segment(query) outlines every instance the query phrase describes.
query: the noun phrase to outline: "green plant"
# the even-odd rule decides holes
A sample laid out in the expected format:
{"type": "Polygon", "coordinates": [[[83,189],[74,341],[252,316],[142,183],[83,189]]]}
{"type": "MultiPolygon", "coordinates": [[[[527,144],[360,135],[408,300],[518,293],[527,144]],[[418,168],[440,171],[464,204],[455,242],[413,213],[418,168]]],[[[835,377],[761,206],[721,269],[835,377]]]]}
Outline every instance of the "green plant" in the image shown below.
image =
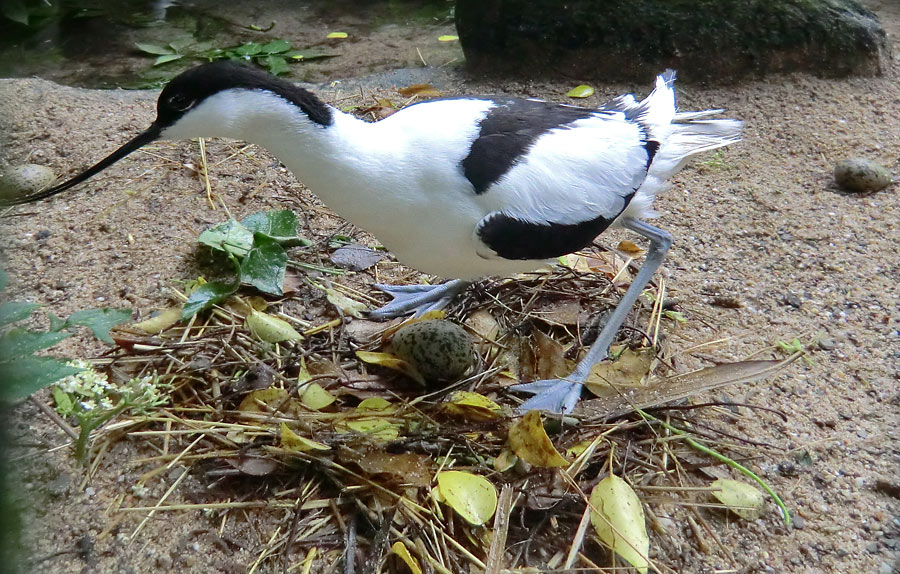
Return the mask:
{"type": "Polygon", "coordinates": [[[249,61],[267,69],[272,74],[279,75],[288,71],[289,63],[332,57],[333,54],[294,50],[287,40],[277,39],[266,43],[248,42],[240,45],[223,48],[214,48],[208,43],[194,43],[193,40],[174,41],[164,45],[145,43],[135,43],[137,49],[146,54],[156,56],[153,67],[184,58],[204,59],[208,61],[219,60],[249,61]]]}
{"type": "Polygon", "coordinates": [[[132,414],[139,415],[149,414],[154,408],[167,403],[170,386],[160,383],[156,375],[133,378],[121,385],[109,383],[107,375],[96,371],[85,361],[74,361],[67,364],[78,371],[66,377],[51,388],[57,411],[62,416],[75,418],[79,427],[78,436],[75,440],[75,456],[85,466],[89,461],[90,434],[115,417],[128,411],[132,414]]]}
{"type": "MultiPolygon", "coordinates": [[[[109,328],[130,320],[132,311],[128,309],[101,308],[79,311],[63,320],[49,313],[50,327],[45,331],[33,331],[13,326],[14,323],[28,319],[40,304],[8,300],[0,305],[0,373],[4,374],[0,388],[0,403],[10,404],[26,398],[35,392],[65,377],[77,373],[81,370],[60,358],[34,355],[39,351],[52,347],[73,333],[62,331],[79,326],[87,326],[97,338],[111,344],[113,340],[109,335],[109,328]]],[[[6,287],[7,275],[0,270],[0,291],[6,287]]]]}

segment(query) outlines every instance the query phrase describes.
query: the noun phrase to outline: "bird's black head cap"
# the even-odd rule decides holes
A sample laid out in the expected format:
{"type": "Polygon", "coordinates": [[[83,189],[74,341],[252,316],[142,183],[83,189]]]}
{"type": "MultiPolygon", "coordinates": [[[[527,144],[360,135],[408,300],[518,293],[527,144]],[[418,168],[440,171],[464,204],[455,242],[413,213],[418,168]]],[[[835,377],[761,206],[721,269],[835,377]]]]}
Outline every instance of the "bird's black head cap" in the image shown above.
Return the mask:
{"type": "Polygon", "coordinates": [[[332,110],[313,94],[306,90],[258,69],[252,68],[230,61],[217,61],[192,68],[175,77],[165,86],[157,102],[157,118],[155,123],[161,128],[171,126],[186,113],[210,96],[228,89],[264,90],[274,93],[300,108],[312,121],[323,126],[331,125],[333,121],[332,110]]]}

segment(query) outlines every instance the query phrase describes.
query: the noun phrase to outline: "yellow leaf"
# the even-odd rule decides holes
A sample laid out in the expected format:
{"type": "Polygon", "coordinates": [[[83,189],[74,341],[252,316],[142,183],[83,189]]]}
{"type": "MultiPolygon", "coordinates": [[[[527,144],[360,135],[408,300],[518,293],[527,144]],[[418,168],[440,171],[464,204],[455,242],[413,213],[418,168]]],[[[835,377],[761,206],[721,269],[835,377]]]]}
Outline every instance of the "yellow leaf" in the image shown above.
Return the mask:
{"type": "Polygon", "coordinates": [[[181,321],[181,305],[163,310],[155,316],[140,322],[132,324],[131,327],[148,334],[155,334],[165,330],[181,321]]]}
{"type": "Polygon", "coordinates": [[[396,406],[391,403],[386,399],[378,397],[373,397],[362,400],[356,408],[357,412],[379,411],[377,412],[391,413],[396,410],[396,406]]]}
{"type": "Polygon", "coordinates": [[[421,385],[425,386],[426,382],[424,378],[413,365],[389,353],[361,351],[357,351],[356,354],[358,358],[364,362],[381,366],[401,372],[405,374],[417,382],[421,385]]]}
{"type": "Polygon", "coordinates": [[[302,336],[287,322],[277,317],[252,309],[245,319],[245,323],[247,327],[254,336],[263,341],[270,343],[278,343],[286,341],[298,341],[302,340],[302,336]]]}
{"type": "Polygon", "coordinates": [[[626,255],[633,257],[637,257],[643,254],[644,250],[639,247],[631,241],[627,240],[621,240],[618,244],[616,249],[626,255]]]}
{"type": "Polygon", "coordinates": [[[649,537],[647,533],[643,508],[639,499],[625,480],[611,474],[596,485],[590,496],[591,511],[591,522],[601,541],[635,568],[642,574],[646,574],[648,567],[649,537]]]}
{"type": "Polygon", "coordinates": [[[247,413],[257,413],[262,412],[267,413],[275,411],[277,409],[286,410],[284,407],[290,404],[289,396],[286,390],[278,388],[270,388],[252,391],[244,398],[238,408],[239,411],[247,413]]]}
{"type": "Polygon", "coordinates": [[[529,412],[518,421],[510,428],[508,438],[508,446],[518,457],[532,465],[538,467],[547,468],[568,466],[568,462],[554,447],[543,426],[539,411],[534,410],[529,412]]]}
{"type": "Polygon", "coordinates": [[[442,35],[437,39],[441,42],[447,42],[456,41],[460,38],[459,37],[455,35],[442,35]]]}
{"type": "Polygon", "coordinates": [[[499,472],[504,472],[514,466],[518,460],[518,457],[508,448],[503,448],[496,458],[494,458],[493,463],[494,469],[499,472]]]}
{"type": "Polygon", "coordinates": [[[303,405],[312,410],[320,410],[330,405],[335,402],[336,397],[317,383],[310,383],[301,391],[300,400],[303,405]]]}
{"type": "Polygon", "coordinates": [[[573,445],[566,449],[566,455],[572,457],[576,457],[583,453],[594,441],[591,439],[587,439],[573,445]]]}
{"type": "Polygon", "coordinates": [[[288,451],[297,452],[322,451],[331,450],[329,446],[298,435],[291,430],[286,423],[282,422],[281,427],[281,437],[280,446],[288,451]]]}
{"type": "Polygon", "coordinates": [[[438,489],[446,504],[455,510],[463,519],[476,526],[481,525],[490,520],[496,510],[497,504],[497,495],[495,487],[486,479],[481,476],[462,471],[445,471],[437,475],[438,489]]]}
{"type": "Polygon", "coordinates": [[[711,486],[720,490],[712,492],[713,496],[737,515],[747,520],[753,520],[761,516],[765,499],[763,492],[748,483],[727,479],[716,479],[711,486]]]}
{"type": "Polygon", "coordinates": [[[486,421],[495,419],[499,417],[501,412],[501,406],[483,395],[468,391],[456,391],[450,397],[448,402],[443,405],[444,411],[451,415],[478,421],[486,421]]]}
{"type": "Polygon", "coordinates": [[[371,416],[360,416],[335,424],[335,431],[344,432],[352,431],[366,435],[374,440],[381,442],[388,442],[399,438],[401,424],[389,417],[396,411],[396,406],[384,399],[375,397],[363,400],[356,408],[356,413],[371,416]]]}
{"type": "Polygon", "coordinates": [[[326,293],[327,300],[338,308],[344,314],[356,318],[364,318],[364,313],[368,307],[363,303],[352,299],[344,295],[333,289],[321,287],[326,293]]]}
{"type": "Polygon", "coordinates": [[[391,551],[398,556],[409,568],[412,574],[422,574],[421,568],[417,560],[413,557],[411,555],[408,549],[403,542],[397,541],[391,546],[391,551]]]}
{"type": "Polygon", "coordinates": [[[585,85],[579,85],[567,92],[566,96],[574,98],[585,98],[589,97],[594,94],[594,90],[591,86],[585,85]]]}
{"type": "Polygon", "coordinates": [[[405,97],[410,97],[414,96],[421,97],[441,97],[443,94],[438,90],[429,84],[414,84],[403,88],[400,88],[396,91],[405,97]]]}
{"type": "Polygon", "coordinates": [[[589,390],[597,396],[602,397],[620,393],[623,389],[640,387],[644,378],[651,370],[656,357],[656,350],[651,347],[634,350],[626,347],[614,361],[603,361],[596,364],[592,367],[585,384],[589,390]]]}
{"type": "Polygon", "coordinates": [[[327,38],[332,39],[344,39],[348,37],[348,34],[345,32],[332,32],[327,35],[327,38]]]}

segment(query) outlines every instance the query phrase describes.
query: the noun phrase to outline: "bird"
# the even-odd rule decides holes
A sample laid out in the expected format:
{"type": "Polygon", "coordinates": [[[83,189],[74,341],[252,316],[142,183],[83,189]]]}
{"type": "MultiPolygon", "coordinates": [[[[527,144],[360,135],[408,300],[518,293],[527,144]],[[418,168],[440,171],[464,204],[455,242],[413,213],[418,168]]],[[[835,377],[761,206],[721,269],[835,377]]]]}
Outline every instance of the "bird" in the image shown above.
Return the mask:
{"type": "Polygon", "coordinates": [[[650,240],[645,261],[587,353],[568,377],[517,384],[511,390],[535,395],[519,405],[520,413],[535,409],[558,413],[572,413],[593,365],[607,358],[609,347],[636,300],[659,267],[673,241],[669,233],[646,222],[653,215],[652,200],[691,156],[740,141],[743,123],[734,119],[715,118],[725,110],[677,111],[673,69],[658,75],[651,93],[640,101],[629,93],[592,108],[515,97],[466,95],[426,100],[406,107],[379,121],[370,123],[329,105],[308,90],[258,69],[227,61],[217,61],[187,69],[164,86],[157,101],[157,116],[150,126],[98,163],[63,183],[6,204],[31,202],[52,197],[90,178],[150,142],[221,136],[260,145],[276,156],[305,186],[341,217],[372,234],[406,266],[448,280],[438,285],[375,285],[393,299],[369,315],[374,319],[386,319],[441,308],[478,278],[534,271],[559,257],[582,249],[610,227],[623,227],[650,240]]]}

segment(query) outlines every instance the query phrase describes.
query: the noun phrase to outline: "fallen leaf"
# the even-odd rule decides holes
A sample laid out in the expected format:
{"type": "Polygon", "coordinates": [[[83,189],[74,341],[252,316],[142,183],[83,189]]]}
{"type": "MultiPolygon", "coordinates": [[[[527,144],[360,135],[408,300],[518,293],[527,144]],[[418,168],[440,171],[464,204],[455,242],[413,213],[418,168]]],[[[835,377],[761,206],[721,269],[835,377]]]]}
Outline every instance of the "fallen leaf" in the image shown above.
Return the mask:
{"type": "Polygon", "coordinates": [[[497,504],[497,495],[495,487],[485,477],[462,471],[445,471],[437,474],[437,487],[440,491],[440,495],[447,505],[454,509],[461,517],[471,524],[478,526],[483,524],[490,520],[496,510],[497,504]]]}
{"type": "Polygon", "coordinates": [[[345,463],[350,462],[354,463],[368,475],[388,475],[408,486],[421,487],[427,486],[432,482],[431,460],[428,456],[415,453],[389,453],[377,448],[360,449],[342,448],[339,452],[340,461],[345,463]]]}
{"type": "Polygon", "coordinates": [[[425,387],[426,383],[424,378],[413,365],[389,353],[361,351],[357,351],[356,354],[359,359],[366,363],[373,364],[401,372],[414,380],[421,385],[425,387]]]}
{"type": "Polygon", "coordinates": [[[437,38],[441,42],[448,42],[455,41],[459,40],[459,37],[455,35],[442,35],[437,38]]]}
{"type": "Polygon", "coordinates": [[[532,338],[535,346],[534,352],[536,361],[535,374],[538,380],[544,380],[564,377],[570,374],[575,366],[575,362],[565,358],[565,349],[561,344],[539,330],[534,330],[532,338]]]}
{"type": "Polygon", "coordinates": [[[613,394],[619,394],[625,389],[630,389],[643,386],[644,379],[652,369],[656,358],[656,350],[652,346],[635,350],[626,347],[614,361],[604,361],[594,364],[584,385],[599,398],[613,394]]]}
{"type": "Polygon", "coordinates": [[[493,468],[498,472],[504,472],[514,466],[518,460],[518,458],[509,448],[505,447],[501,451],[493,461],[493,468]]]}
{"type": "Polygon", "coordinates": [[[278,410],[287,411],[291,405],[288,393],[285,389],[277,388],[270,388],[252,391],[243,399],[238,408],[239,411],[245,413],[269,413],[278,410]]]}
{"type": "Polygon", "coordinates": [[[414,84],[406,87],[397,89],[398,92],[405,97],[410,97],[415,96],[424,98],[427,97],[440,97],[444,95],[441,92],[429,84],[414,84]]]}
{"type": "Polygon", "coordinates": [[[245,474],[252,476],[266,476],[274,472],[280,468],[279,462],[271,458],[254,456],[241,456],[243,457],[223,458],[222,460],[234,468],[245,474]]]}
{"type": "Polygon", "coordinates": [[[355,300],[348,297],[331,288],[319,287],[326,292],[327,300],[338,308],[343,315],[359,318],[364,318],[364,313],[367,309],[366,304],[355,300]]]}
{"type": "Polygon", "coordinates": [[[585,85],[579,85],[567,92],[566,96],[574,98],[586,98],[591,96],[594,94],[594,90],[591,86],[585,85]]]}
{"type": "Polygon", "coordinates": [[[409,568],[412,574],[422,574],[422,570],[418,562],[410,553],[405,544],[401,541],[396,541],[391,548],[392,553],[396,554],[409,568]]]}
{"type": "Polygon", "coordinates": [[[475,421],[484,421],[493,420],[499,417],[502,411],[500,405],[485,396],[478,393],[467,391],[456,391],[449,397],[448,401],[443,404],[444,411],[451,415],[475,421]]]}
{"type": "Polygon", "coordinates": [[[298,341],[302,340],[302,336],[286,321],[274,316],[252,309],[250,313],[245,319],[245,323],[247,327],[254,336],[263,341],[270,343],[278,343],[286,341],[298,341]]]}
{"type": "Polygon", "coordinates": [[[554,447],[544,428],[539,411],[532,410],[515,423],[509,430],[507,445],[520,458],[531,465],[542,468],[564,467],[570,464],[554,447]]]}
{"type": "Polygon", "coordinates": [[[147,334],[156,334],[161,332],[178,323],[181,319],[182,308],[180,306],[173,307],[163,310],[157,314],[145,320],[131,325],[131,328],[141,331],[147,334]]]}
{"type": "Polygon", "coordinates": [[[369,268],[373,266],[385,257],[385,253],[376,251],[362,244],[353,244],[340,247],[331,254],[330,259],[336,266],[355,271],[361,271],[369,268]]]}
{"type": "Polygon", "coordinates": [[[595,486],[590,496],[591,512],[591,522],[600,540],[635,568],[642,574],[646,574],[648,567],[649,537],[647,533],[643,508],[640,500],[627,482],[615,475],[610,475],[595,486]]]}
{"type": "Polygon", "coordinates": [[[632,257],[637,257],[643,254],[645,251],[631,241],[627,240],[622,240],[617,245],[616,249],[625,255],[632,257]]]}
{"type": "Polygon", "coordinates": [[[327,451],[332,449],[329,446],[299,435],[292,431],[285,422],[281,422],[281,435],[280,446],[286,450],[294,452],[327,451]]]}
{"type": "Polygon", "coordinates": [[[345,32],[332,32],[327,35],[328,40],[329,39],[344,39],[348,37],[348,34],[345,32]]]}
{"type": "Polygon", "coordinates": [[[336,397],[317,383],[311,383],[300,391],[300,402],[306,407],[312,410],[322,410],[335,402],[336,397]]]}
{"type": "Polygon", "coordinates": [[[737,515],[747,520],[754,520],[762,515],[765,498],[764,493],[748,483],[729,479],[720,479],[713,482],[711,486],[719,490],[712,491],[712,495],[737,515]]]}

